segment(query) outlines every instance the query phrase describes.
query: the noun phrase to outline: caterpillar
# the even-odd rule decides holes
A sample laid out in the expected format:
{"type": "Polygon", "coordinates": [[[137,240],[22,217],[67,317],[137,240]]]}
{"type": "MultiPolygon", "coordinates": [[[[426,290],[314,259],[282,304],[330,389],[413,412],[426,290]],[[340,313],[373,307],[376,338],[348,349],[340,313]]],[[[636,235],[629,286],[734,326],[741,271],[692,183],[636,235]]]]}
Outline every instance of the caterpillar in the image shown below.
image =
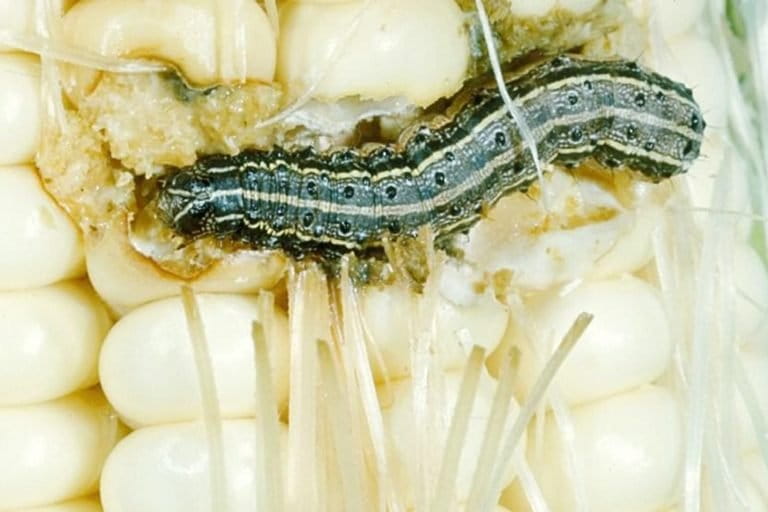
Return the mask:
{"type": "MultiPolygon", "coordinates": [[[[244,243],[253,248],[281,249],[298,258],[310,253],[331,256],[380,248],[386,237],[414,236],[423,226],[430,226],[438,241],[469,228],[480,219],[482,213],[506,194],[526,189],[537,178],[535,163],[496,86],[476,86],[459,95],[440,124],[419,121],[404,131],[397,143],[358,148],[340,148],[324,153],[308,147],[289,151],[280,147],[247,150],[236,155],[210,155],[199,158],[193,166],[172,170],[158,190],[158,216],[185,239],[212,237],[244,243]]],[[[572,166],[590,157],[603,167],[630,169],[655,182],[686,171],[699,154],[705,123],[689,88],[627,60],[594,61],[561,54],[504,82],[510,97],[516,102],[533,137],[541,162],[572,166]]]]}

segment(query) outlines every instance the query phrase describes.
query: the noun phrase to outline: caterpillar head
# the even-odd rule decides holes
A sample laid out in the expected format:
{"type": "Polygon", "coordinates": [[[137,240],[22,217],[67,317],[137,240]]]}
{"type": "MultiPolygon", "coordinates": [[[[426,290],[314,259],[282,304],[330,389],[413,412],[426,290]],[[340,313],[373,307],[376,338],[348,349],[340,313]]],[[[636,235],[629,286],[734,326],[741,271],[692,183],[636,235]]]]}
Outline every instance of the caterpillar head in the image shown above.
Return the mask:
{"type": "Polygon", "coordinates": [[[215,220],[213,201],[213,188],[210,177],[196,171],[181,171],[172,175],[161,183],[157,201],[158,214],[161,220],[179,234],[192,239],[201,237],[211,233],[215,220]]]}

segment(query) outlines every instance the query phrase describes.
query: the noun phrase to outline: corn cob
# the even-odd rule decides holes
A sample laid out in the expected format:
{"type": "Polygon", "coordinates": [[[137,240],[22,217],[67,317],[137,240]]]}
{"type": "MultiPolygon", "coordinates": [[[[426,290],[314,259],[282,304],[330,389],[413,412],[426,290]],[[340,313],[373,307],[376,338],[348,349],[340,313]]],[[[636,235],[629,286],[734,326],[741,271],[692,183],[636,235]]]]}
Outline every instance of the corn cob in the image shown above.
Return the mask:
{"type": "MultiPolygon", "coordinates": [[[[97,390],[61,397],[94,384],[95,347],[110,326],[84,283],[52,284],[81,276],[84,251],[91,283],[118,321],[106,337],[99,368],[102,386],[121,419],[134,429],[110,454],[99,488],[105,510],[446,510],[667,510],[760,510],[768,506],[768,478],[758,436],[767,404],[756,392],[768,375],[761,339],[768,281],[760,254],[751,247],[750,190],[744,176],[753,156],[733,154],[731,141],[746,142],[724,129],[743,107],[725,55],[693,28],[719,13],[716,1],[705,14],[703,2],[548,1],[487,2],[495,26],[552,26],[584,16],[590,22],[568,27],[582,35],[602,10],[616,9],[647,24],[644,51],[631,55],[692,86],[711,127],[702,159],[687,177],[657,188],[576,180],[563,173],[551,173],[539,192],[548,196],[547,209],[529,197],[511,197],[474,231],[464,248],[470,266],[435,258],[423,295],[415,296],[405,285],[355,290],[346,278],[330,295],[324,277],[311,270],[291,270],[284,285],[282,257],[245,254],[219,262],[192,283],[199,296],[174,297],[183,281],[139,255],[125,235],[127,217],[101,224],[104,203],[128,204],[117,175],[114,196],[86,205],[73,201],[71,165],[79,156],[39,159],[49,189],[85,229],[85,248],[69,221],[59,221],[40,247],[59,242],[56,252],[37,249],[36,270],[20,253],[9,251],[7,298],[0,314],[27,300],[31,305],[17,318],[49,323],[34,301],[79,301],[84,337],[80,375],[63,375],[60,367],[19,385],[16,375],[6,389],[29,389],[28,395],[8,393],[5,439],[24,439],[25,414],[35,414],[60,433],[55,413],[91,401],[91,416],[110,420],[87,449],[111,447],[119,433],[97,390]],[[488,419],[507,436],[530,401],[550,355],[581,311],[595,316],[550,385],[545,404],[503,461],[504,446],[485,425],[488,419]],[[736,388],[748,406],[731,399],[736,388]],[[723,102],[724,90],[738,100],[723,102]],[[197,311],[205,327],[194,326],[197,311]]],[[[382,108],[404,111],[387,96],[402,95],[412,104],[425,105],[458,89],[471,47],[454,2],[287,2],[277,6],[233,1],[168,1],[168,12],[137,2],[82,0],[65,16],[63,41],[109,57],[150,57],[173,62],[192,83],[279,78],[287,100],[263,94],[256,112],[273,114],[273,100],[302,105],[309,97],[332,101],[356,94],[382,108]],[[406,66],[413,48],[440,57],[423,68],[406,66]],[[196,48],[179,45],[177,26],[185,26],[206,44],[196,48]],[[239,24],[250,27],[248,40],[220,36],[239,24]],[[109,43],[106,26],[128,34],[109,43]],[[278,32],[270,12],[281,13],[278,32]],[[358,50],[334,54],[334,46],[358,50]]],[[[224,116],[213,123],[225,136],[193,128],[191,143],[170,156],[141,146],[143,120],[125,121],[108,113],[96,120],[116,155],[151,177],[164,158],[193,159],[197,150],[286,136],[277,128],[238,136],[224,116]]],[[[33,483],[0,479],[0,509],[61,501],[93,491],[93,482],[22,495],[33,483]]],[[[589,34],[581,44],[596,55],[629,48],[639,33],[621,28],[602,38],[589,34]]],[[[99,76],[65,69],[78,83],[66,93],[88,113],[99,76]]],[[[42,201],[64,218],[38,185],[7,196],[11,214],[42,201]]],[[[301,111],[309,127],[328,131],[328,117],[309,108],[301,111]]],[[[6,223],[11,248],[23,248],[22,222],[6,223]]],[[[33,150],[8,143],[28,156],[10,156],[7,164],[29,164],[33,150]]],[[[34,181],[31,170],[11,169],[8,179],[34,181]]],[[[30,33],[32,13],[18,14],[19,32],[30,33]]],[[[83,501],[51,510],[90,510],[97,505],[83,501]]],[[[501,55],[511,56],[515,49],[513,38],[502,42],[501,55]]],[[[40,474],[40,490],[62,481],[40,474]]],[[[235,114],[238,103],[217,98],[235,114]]],[[[523,41],[534,37],[529,28],[517,34],[523,41]]],[[[152,77],[138,86],[160,87],[152,77]]]]}

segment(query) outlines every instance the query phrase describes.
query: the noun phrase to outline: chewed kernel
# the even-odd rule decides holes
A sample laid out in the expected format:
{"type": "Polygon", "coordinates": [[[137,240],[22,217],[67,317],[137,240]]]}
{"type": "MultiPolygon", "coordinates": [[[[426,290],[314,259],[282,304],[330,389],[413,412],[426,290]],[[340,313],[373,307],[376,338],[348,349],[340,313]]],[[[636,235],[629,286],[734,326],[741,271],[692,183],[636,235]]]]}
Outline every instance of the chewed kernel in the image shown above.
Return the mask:
{"type": "MultiPolygon", "coordinates": [[[[160,269],[148,259],[134,251],[125,233],[114,228],[87,244],[86,256],[89,279],[97,292],[112,310],[121,315],[143,304],[178,294],[184,280],[160,269]]],[[[196,289],[203,292],[240,293],[250,293],[273,287],[283,275],[285,268],[285,259],[279,254],[243,254],[228,259],[211,268],[203,275],[196,279],[196,289]]]]}
{"type": "Polygon", "coordinates": [[[520,17],[534,17],[543,16],[555,8],[557,4],[557,0],[508,0],[510,13],[520,17]]]}
{"type": "Polygon", "coordinates": [[[558,0],[558,7],[571,13],[581,14],[588,12],[594,8],[599,4],[599,0],[558,0]]]}
{"type": "Polygon", "coordinates": [[[276,60],[275,36],[267,16],[257,2],[241,2],[241,10],[226,18],[216,11],[216,2],[205,0],[173,0],[149,3],[138,0],[98,0],[78,3],[67,12],[62,21],[60,32],[64,41],[78,48],[107,56],[143,57],[168,62],[180,70],[188,82],[201,86],[225,82],[247,80],[272,81],[276,60]]]}

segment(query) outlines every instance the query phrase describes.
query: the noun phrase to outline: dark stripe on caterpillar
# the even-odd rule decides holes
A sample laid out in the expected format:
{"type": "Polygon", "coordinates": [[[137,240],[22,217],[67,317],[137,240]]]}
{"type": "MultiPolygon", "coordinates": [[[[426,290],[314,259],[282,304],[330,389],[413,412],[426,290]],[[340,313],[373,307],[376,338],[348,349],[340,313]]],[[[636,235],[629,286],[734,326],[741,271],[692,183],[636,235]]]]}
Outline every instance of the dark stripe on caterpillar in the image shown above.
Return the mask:
{"type": "MultiPolygon", "coordinates": [[[[281,248],[296,256],[318,251],[325,256],[377,248],[386,236],[415,235],[422,226],[429,225],[439,240],[469,227],[479,219],[481,211],[493,205],[503,195],[527,188],[536,178],[536,168],[516,126],[494,86],[480,86],[463,92],[448,110],[448,120],[439,125],[417,123],[405,131],[398,143],[363,149],[343,148],[322,154],[309,147],[290,152],[278,147],[268,150],[248,150],[234,156],[211,155],[186,168],[172,170],[160,189],[157,205],[160,217],[182,236],[189,239],[210,236],[245,243],[255,248],[281,248]]],[[[506,88],[518,104],[535,141],[542,163],[577,164],[588,157],[609,168],[631,168],[654,182],[684,172],[698,156],[705,123],[689,88],[628,61],[593,61],[561,55],[507,80],[506,88]]]]}

